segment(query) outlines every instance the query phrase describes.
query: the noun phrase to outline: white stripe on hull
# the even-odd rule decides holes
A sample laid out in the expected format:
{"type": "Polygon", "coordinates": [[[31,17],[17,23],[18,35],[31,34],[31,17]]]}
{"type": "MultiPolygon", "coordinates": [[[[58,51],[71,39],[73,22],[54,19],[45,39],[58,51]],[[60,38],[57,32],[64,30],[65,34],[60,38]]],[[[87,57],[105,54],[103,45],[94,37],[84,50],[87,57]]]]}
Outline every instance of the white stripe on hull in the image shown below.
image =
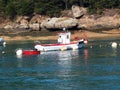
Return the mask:
{"type": "Polygon", "coordinates": [[[61,51],[65,50],[74,49],[78,49],[84,47],[84,43],[79,43],[81,44],[78,43],[76,44],[71,44],[59,45],[55,45],[51,46],[53,45],[49,46],[42,46],[41,44],[42,49],[40,48],[37,50],[44,51],[54,51],[61,50],[61,51]]]}

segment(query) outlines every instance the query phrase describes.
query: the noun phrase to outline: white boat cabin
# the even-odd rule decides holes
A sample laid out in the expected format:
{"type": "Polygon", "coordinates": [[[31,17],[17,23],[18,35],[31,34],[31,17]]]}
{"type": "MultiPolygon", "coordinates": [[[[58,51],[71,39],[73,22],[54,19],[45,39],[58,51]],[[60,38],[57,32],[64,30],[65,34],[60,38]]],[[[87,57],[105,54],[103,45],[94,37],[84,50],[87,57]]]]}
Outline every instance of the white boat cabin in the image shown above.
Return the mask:
{"type": "Polygon", "coordinates": [[[63,44],[69,44],[70,43],[70,39],[71,33],[69,32],[65,32],[63,33],[59,33],[58,36],[58,43],[63,44]]]}

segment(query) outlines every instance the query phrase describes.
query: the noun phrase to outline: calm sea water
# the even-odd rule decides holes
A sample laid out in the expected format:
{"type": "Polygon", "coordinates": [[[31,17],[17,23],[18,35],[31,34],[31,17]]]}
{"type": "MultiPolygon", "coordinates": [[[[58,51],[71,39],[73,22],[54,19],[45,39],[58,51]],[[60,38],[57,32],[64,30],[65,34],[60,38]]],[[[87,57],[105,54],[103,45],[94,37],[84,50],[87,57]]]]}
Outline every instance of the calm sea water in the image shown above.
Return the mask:
{"type": "Polygon", "coordinates": [[[14,51],[18,48],[22,48],[26,49],[33,48],[33,43],[31,42],[26,42],[8,43],[6,48],[4,48],[0,47],[0,52],[1,50],[0,57],[0,90],[120,90],[120,40],[101,40],[97,41],[90,41],[89,44],[82,49],[71,51],[73,50],[65,51],[56,51],[41,53],[40,55],[28,56],[17,57],[14,51]],[[118,47],[116,49],[111,47],[111,42],[112,42],[115,41],[118,43],[118,47]]]}

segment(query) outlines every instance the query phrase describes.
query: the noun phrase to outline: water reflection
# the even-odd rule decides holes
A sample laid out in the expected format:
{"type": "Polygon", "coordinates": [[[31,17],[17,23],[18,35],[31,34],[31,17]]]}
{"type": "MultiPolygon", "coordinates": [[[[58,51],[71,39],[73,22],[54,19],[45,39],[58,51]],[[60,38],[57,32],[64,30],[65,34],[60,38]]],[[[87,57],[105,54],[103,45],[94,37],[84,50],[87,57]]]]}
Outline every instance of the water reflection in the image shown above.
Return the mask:
{"type": "Polygon", "coordinates": [[[16,55],[17,59],[18,59],[22,60],[23,56],[21,55],[16,55]]]}
{"type": "Polygon", "coordinates": [[[70,68],[72,64],[72,62],[76,61],[74,60],[80,60],[78,59],[83,60],[84,60],[84,64],[87,64],[88,60],[88,56],[89,54],[88,49],[83,49],[81,50],[76,50],[72,51],[74,50],[63,51],[59,51],[45,52],[40,52],[42,53],[38,55],[24,56],[25,55],[21,56],[23,55],[18,56],[16,55],[18,62],[18,67],[22,67],[22,62],[28,61],[28,63],[32,61],[33,60],[37,62],[38,64],[45,61],[50,62],[57,62],[58,65],[62,67],[66,67],[64,68],[69,67],[70,68]]]}
{"type": "Polygon", "coordinates": [[[42,53],[38,56],[39,60],[42,56],[42,58],[46,58],[49,57],[49,59],[52,58],[58,60],[70,60],[74,58],[77,58],[79,54],[78,51],[79,50],[74,51],[70,50],[66,51],[58,51],[44,52],[40,52],[42,53]]]}
{"type": "Polygon", "coordinates": [[[89,54],[88,49],[85,49],[83,50],[84,54],[84,63],[87,64],[88,62],[88,56],[89,54]]]}

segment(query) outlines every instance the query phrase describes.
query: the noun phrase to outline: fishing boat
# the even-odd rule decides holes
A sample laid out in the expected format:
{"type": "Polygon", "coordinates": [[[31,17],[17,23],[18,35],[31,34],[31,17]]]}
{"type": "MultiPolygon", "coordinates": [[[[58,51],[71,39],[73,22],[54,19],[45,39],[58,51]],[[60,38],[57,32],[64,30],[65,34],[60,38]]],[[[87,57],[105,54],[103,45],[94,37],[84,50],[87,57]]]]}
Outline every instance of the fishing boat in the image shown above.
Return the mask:
{"type": "Polygon", "coordinates": [[[22,55],[35,55],[40,54],[40,51],[34,50],[33,49],[27,50],[20,49],[16,50],[16,55],[19,55],[17,56],[22,55]]]}
{"type": "Polygon", "coordinates": [[[84,44],[87,43],[87,40],[85,39],[84,38],[76,41],[70,41],[71,33],[71,32],[64,30],[64,32],[58,34],[58,38],[57,43],[47,44],[35,44],[34,47],[37,51],[55,51],[59,50],[63,51],[64,50],[68,50],[73,49],[73,50],[82,48],[83,46],[84,48],[84,44]]]}

